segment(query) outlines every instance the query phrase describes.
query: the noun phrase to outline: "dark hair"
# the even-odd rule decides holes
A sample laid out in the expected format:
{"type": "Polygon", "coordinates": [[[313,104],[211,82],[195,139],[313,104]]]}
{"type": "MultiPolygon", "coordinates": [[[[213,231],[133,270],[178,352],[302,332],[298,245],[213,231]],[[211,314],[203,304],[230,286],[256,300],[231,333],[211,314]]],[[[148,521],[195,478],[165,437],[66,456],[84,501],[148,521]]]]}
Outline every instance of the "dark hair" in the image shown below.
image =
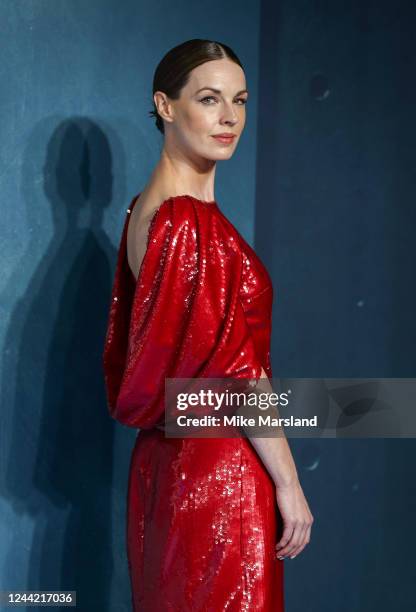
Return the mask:
{"type": "MultiPolygon", "coordinates": [[[[190,72],[196,67],[206,62],[226,58],[232,60],[242,68],[243,67],[238,57],[230,47],[222,43],[215,41],[200,39],[191,39],[173,48],[165,54],[155,70],[153,82],[153,96],[156,91],[163,91],[170,99],[179,99],[182,88],[188,83],[190,72]]],[[[156,128],[164,135],[164,127],[163,120],[158,113],[152,97],[153,110],[148,113],[156,118],[156,128]]]]}

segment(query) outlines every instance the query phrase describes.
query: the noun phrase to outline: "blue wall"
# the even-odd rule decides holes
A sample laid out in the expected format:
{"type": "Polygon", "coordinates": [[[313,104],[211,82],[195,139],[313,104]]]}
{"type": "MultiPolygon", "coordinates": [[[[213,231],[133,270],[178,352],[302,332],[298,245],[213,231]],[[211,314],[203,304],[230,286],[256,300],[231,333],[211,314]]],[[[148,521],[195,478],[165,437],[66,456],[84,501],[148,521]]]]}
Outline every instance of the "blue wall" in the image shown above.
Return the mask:
{"type": "Polygon", "coordinates": [[[0,337],[2,345],[0,524],[0,589],[77,589],[79,611],[130,611],[130,597],[125,546],[126,488],[130,453],[135,437],[134,430],[121,427],[107,416],[101,368],[101,354],[116,253],[125,211],[132,196],[141,190],[159,157],[162,140],[150,116],[153,71],[166,50],[185,40],[197,37],[223,40],[235,48],[245,65],[251,96],[248,111],[248,124],[236,156],[224,168],[218,167],[216,197],[251,241],[253,237],[259,8],[256,2],[232,3],[227,7],[217,0],[208,3],[113,1],[37,0],[19,2],[4,0],[0,10],[0,32],[2,41],[1,126],[2,252],[0,337]]]}
{"type": "MultiPolygon", "coordinates": [[[[260,49],[255,238],[255,247],[272,273],[275,289],[272,364],[274,377],[415,377],[416,318],[415,313],[416,210],[415,151],[416,56],[414,34],[416,7],[408,2],[272,0],[263,2],[260,23],[260,49]]],[[[416,609],[414,552],[416,539],[412,525],[416,507],[415,440],[290,440],[304,489],[315,517],[311,542],[300,556],[285,564],[287,612],[410,612],[416,609]]]]}

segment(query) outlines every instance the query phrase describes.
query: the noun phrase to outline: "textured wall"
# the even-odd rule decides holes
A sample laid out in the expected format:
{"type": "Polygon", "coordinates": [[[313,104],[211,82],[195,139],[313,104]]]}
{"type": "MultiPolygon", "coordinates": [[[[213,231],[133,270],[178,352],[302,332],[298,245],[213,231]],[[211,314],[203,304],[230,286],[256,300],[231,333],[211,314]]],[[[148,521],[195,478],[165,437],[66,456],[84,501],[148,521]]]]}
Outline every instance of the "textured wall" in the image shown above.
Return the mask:
{"type": "MultiPolygon", "coordinates": [[[[416,126],[414,115],[416,102],[415,5],[409,2],[284,0],[263,2],[260,26],[260,51],[255,246],[272,273],[275,291],[272,367],[274,376],[333,377],[415,377],[416,318],[415,313],[416,209],[415,158],[416,126]]],[[[298,467],[315,519],[310,546],[296,559],[285,564],[288,612],[359,612],[410,611],[416,609],[413,517],[416,506],[414,475],[415,440],[291,440],[298,467]]]]}
{"type": "Polygon", "coordinates": [[[255,148],[258,33],[259,7],[256,2],[230,3],[226,7],[218,0],[209,3],[116,1],[112,0],[25,0],[18,2],[3,0],[0,11],[0,32],[2,43],[1,99],[1,137],[2,247],[0,340],[2,345],[0,524],[0,588],[78,589],[79,611],[117,612],[130,609],[130,592],[124,546],[125,504],[128,464],[135,432],[121,427],[107,417],[101,369],[101,352],[118,240],[129,199],[141,189],[160,155],[161,139],[150,116],[152,75],[158,61],[170,47],[195,37],[223,40],[235,48],[244,63],[252,95],[248,106],[249,124],[234,158],[217,172],[216,198],[251,240],[253,236],[255,177],[255,148]]]}
{"type": "MultiPolygon", "coordinates": [[[[141,187],[159,157],[161,139],[149,117],[152,72],[164,51],[183,40],[197,36],[223,40],[233,46],[245,64],[250,96],[246,129],[234,158],[217,169],[216,199],[263,258],[273,277],[275,294],[272,365],[275,376],[414,376],[414,266],[415,188],[413,168],[415,87],[414,9],[411,3],[306,0],[212,3],[54,0],[3,1],[0,11],[0,31],[2,43],[1,112],[2,266],[0,270],[1,295],[0,588],[78,589],[79,610],[128,611],[131,605],[124,545],[126,480],[134,433],[111,422],[106,413],[100,360],[112,274],[126,204],[141,187]]],[[[311,544],[299,558],[286,562],[287,612],[407,612],[414,609],[414,534],[413,441],[290,441],[315,519],[311,544]]]]}

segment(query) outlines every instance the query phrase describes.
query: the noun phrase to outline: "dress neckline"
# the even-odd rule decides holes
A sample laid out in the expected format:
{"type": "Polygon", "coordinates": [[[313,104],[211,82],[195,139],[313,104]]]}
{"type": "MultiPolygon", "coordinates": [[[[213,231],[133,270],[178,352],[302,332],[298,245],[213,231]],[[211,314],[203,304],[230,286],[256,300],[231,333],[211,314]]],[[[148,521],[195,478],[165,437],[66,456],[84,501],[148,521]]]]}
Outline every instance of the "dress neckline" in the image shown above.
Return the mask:
{"type": "MultiPolygon", "coordinates": [[[[177,194],[179,195],[170,196],[163,200],[159,206],[153,210],[151,214],[155,215],[158,211],[164,204],[170,200],[180,198],[185,198],[183,197],[189,198],[202,204],[210,206],[218,206],[217,201],[213,200],[209,201],[203,200],[189,194],[177,194]]],[[[132,206],[129,207],[129,212],[131,212],[138,201],[142,192],[139,192],[134,199],[132,206]]]]}

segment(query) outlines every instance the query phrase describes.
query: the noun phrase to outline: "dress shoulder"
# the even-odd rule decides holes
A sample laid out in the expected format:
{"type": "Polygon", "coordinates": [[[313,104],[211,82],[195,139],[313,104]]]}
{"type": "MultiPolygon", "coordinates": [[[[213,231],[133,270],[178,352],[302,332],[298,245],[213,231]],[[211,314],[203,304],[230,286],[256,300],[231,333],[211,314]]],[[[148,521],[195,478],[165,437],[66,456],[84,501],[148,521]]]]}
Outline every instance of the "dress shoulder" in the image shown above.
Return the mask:
{"type": "MultiPolygon", "coordinates": [[[[144,272],[149,270],[149,264],[152,269],[159,256],[164,257],[168,249],[172,252],[181,248],[183,253],[193,254],[195,258],[197,249],[205,248],[201,238],[204,233],[208,243],[209,237],[206,233],[210,232],[212,220],[215,215],[215,203],[205,203],[190,196],[173,196],[163,201],[153,214],[150,220],[147,239],[147,247],[143,261],[143,270],[145,277],[149,275],[144,272]]],[[[144,279],[139,276],[137,281],[141,283],[144,279]]]]}

